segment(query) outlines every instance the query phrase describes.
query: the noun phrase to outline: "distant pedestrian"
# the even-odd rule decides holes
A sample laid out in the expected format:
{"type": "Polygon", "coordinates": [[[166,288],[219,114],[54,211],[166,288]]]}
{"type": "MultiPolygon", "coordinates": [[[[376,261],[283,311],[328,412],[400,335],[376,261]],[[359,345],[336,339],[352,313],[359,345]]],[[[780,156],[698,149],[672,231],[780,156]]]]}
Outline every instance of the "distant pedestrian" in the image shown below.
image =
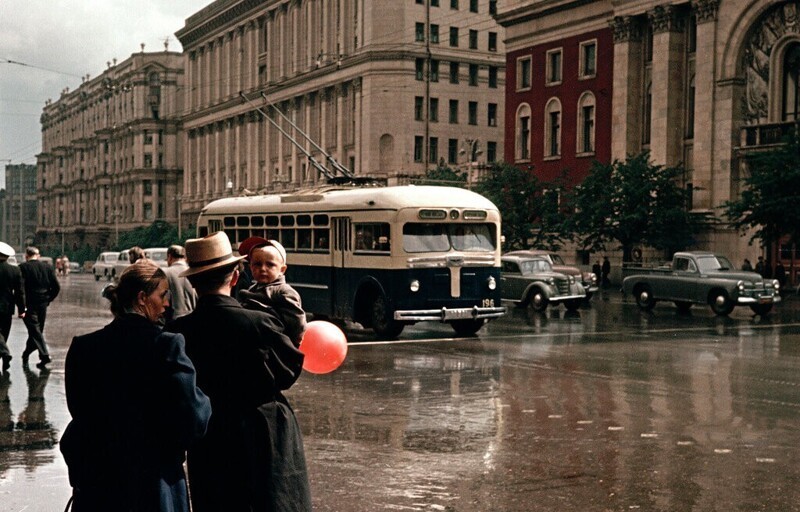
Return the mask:
{"type": "Polygon", "coordinates": [[[38,248],[31,246],[26,249],[25,257],[26,261],[19,266],[22,274],[25,288],[26,310],[24,322],[28,331],[28,338],[22,356],[23,365],[27,365],[30,354],[35,351],[39,352],[40,361],[36,366],[43,369],[51,360],[44,334],[47,311],[48,306],[58,295],[60,291],[60,285],[52,267],[41,261],[38,248]]]}
{"type": "Polygon", "coordinates": [[[757,273],[763,277],[761,278],[765,277],[765,266],[764,261],[762,256],[758,256],[757,261],[757,262],[754,269],[756,273],[757,273]]]}
{"type": "Polygon", "coordinates": [[[7,344],[15,306],[21,319],[25,317],[25,296],[21,272],[19,268],[8,263],[9,257],[15,254],[14,249],[4,242],[0,242],[0,357],[2,357],[2,371],[7,373],[12,358],[7,344]]]}
{"type": "Polygon", "coordinates": [[[118,283],[107,286],[106,296],[110,301],[114,320],[98,331],[74,338],[67,354],[65,366],[66,401],[72,418],[63,435],[60,446],[69,470],[69,479],[73,489],[73,512],[135,511],[140,512],[189,512],[189,501],[183,465],[185,451],[205,434],[211,412],[209,399],[197,388],[195,368],[185,352],[184,338],[179,334],[163,333],[158,325],[169,301],[169,289],[165,274],[154,262],[146,261],[123,270],[118,283]]]}
{"type": "Polygon", "coordinates": [[[774,279],[778,280],[778,281],[782,288],[786,282],[786,272],[784,266],[780,260],[778,260],[775,267],[774,279]]]}
{"type": "Polygon", "coordinates": [[[751,263],[749,259],[745,258],[742,266],[742,270],[745,271],[753,271],[753,268],[751,263]]]}
{"type": "Polygon", "coordinates": [[[145,254],[142,248],[138,246],[133,246],[128,250],[128,254],[129,262],[133,264],[140,260],[145,258],[145,254]]]}
{"type": "Polygon", "coordinates": [[[185,250],[183,246],[179,245],[171,245],[167,250],[167,261],[168,267],[164,269],[169,285],[171,296],[170,305],[165,316],[167,321],[182,317],[188,314],[195,308],[197,297],[193,287],[188,280],[179,275],[190,268],[186,262],[185,250]]]}
{"type": "Polygon", "coordinates": [[[592,267],[592,271],[599,280],[602,276],[602,269],[600,261],[598,260],[592,267]]]}
{"type": "Polygon", "coordinates": [[[604,288],[610,285],[610,281],[609,274],[610,276],[611,267],[610,262],[607,256],[604,256],[602,266],[602,284],[604,288]]]}

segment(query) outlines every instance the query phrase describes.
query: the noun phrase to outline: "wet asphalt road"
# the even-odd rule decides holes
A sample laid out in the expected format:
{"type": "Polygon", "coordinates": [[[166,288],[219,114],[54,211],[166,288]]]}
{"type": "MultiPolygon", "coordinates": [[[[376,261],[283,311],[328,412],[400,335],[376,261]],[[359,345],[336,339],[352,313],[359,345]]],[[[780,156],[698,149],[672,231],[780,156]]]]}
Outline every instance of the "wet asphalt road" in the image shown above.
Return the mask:
{"type": "MultiPolygon", "coordinates": [[[[572,316],[560,308],[539,316],[520,309],[483,329],[476,338],[453,338],[449,327],[427,323],[407,329],[399,342],[376,342],[367,331],[351,331],[348,358],[340,369],[329,375],[304,374],[288,394],[303,428],[316,511],[800,511],[800,300],[793,296],[765,318],[753,317],[747,309],[737,308],[729,318],[715,318],[708,308],[694,307],[690,315],[679,315],[671,304],[660,304],[648,315],[615,292],[608,292],[572,316]]],[[[46,333],[54,361],[50,372],[23,371],[19,357],[26,339],[22,322],[14,319],[10,344],[14,357],[10,376],[0,380],[0,511],[62,511],[70,492],[64,463],[56,443],[69,419],[63,392],[63,359],[72,336],[98,329],[112,318],[98,295],[101,285],[85,274],[65,278],[62,295],[50,308],[46,333]]]]}

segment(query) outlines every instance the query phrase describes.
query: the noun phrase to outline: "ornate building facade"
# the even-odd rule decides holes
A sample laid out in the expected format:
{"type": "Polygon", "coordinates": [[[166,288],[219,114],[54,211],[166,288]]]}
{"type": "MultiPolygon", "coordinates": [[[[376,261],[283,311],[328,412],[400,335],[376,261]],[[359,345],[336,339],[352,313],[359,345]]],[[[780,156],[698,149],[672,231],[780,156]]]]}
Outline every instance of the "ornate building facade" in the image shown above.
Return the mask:
{"type": "Polygon", "coordinates": [[[194,215],[210,200],[229,194],[282,191],[325,181],[308,157],[325,163],[325,152],[358,175],[390,179],[419,173],[440,162],[455,166],[474,161],[489,162],[502,159],[504,63],[503,30],[494,22],[495,0],[218,0],[191,17],[177,34],[186,54],[187,110],[184,120],[186,155],[182,196],[186,215],[194,215]],[[309,141],[293,128],[293,124],[309,135],[309,141]],[[298,146],[280,132],[293,136],[298,146]]]}
{"type": "Polygon", "coordinates": [[[183,111],[183,55],[169,51],[146,53],[142,50],[120,63],[109,62],[106,71],[94,78],[84,77],[82,84],[74,91],[64,90],[58,100],[47,102],[41,117],[42,133],[42,152],[37,157],[37,185],[39,208],[37,243],[51,246],[65,238],[70,250],[88,245],[93,250],[115,247],[120,233],[161,220],[175,224],[178,218],[183,161],[183,140],[180,136],[181,118],[183,111]]]}
{"type": "MultiPolygon", "coordinates": [[[[720,215],[720,205],[739,196],[748,153],[772,147],[797,121],[800,110],[800,6],[796,1],[730,0],[698,0],[666,3],[659,1],[586,2],[511,0],[504,3],[497,20],[506,28],[509,77],[507,90],[506,151],[519,145],[521,120],[527,113],[517,105],[530,101],[530,129],[526,139],[531,148],[546,147],[550,138],[559,136],[565,153],[571,154],[573,142],[581,148],[581,133],[595,131],[593,152],[606,162],[648,149],[655,164],[684,165],[686,172],[682,183],[690,191],[692,211],[711,220],[708,228],[701,236],[698,246],[728,254],[733,261],[753,260],[759,249],[748,245],[748,238],[730,229],[720,215]],[[563,74],[580,74],[592,52],[582,50],[594,40],[597,76],[580,84],[580,90],[593,95],[595,121],[587,124],[581,116],[582,108],[593,105],[572,97],[563,102],[560,133],[552,129],[549,102],[556,92],[532,97],[519,90],[519,77],[511,77],[527,54],[532,57],[532,82],[548,80],[548,60],[536,56],[563,47],[563,74]],[[611,79],[596,84],[607,71],[611,79]]],[[[532,151],[530,157],[535,165],[547,168],[548,161],[532,151]]],[[[513,161],[523,165],[518,148],[513,161]]],[[[572,167],[581,173],[589,166],[572,167]]]]}

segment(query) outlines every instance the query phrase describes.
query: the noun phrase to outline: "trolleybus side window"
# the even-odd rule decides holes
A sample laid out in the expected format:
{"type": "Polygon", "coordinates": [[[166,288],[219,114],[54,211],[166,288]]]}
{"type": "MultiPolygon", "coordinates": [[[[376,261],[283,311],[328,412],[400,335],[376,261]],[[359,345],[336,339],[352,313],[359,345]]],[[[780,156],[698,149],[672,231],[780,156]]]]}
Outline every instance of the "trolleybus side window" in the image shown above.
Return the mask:
{"type": "Polygon", "coordinates": [[[355,252],[372,252],[389,253],[391,248],[390,239],[390,229],[388,223],[354,223],[354,229],[356,237],[355,246],[355,252]]]}

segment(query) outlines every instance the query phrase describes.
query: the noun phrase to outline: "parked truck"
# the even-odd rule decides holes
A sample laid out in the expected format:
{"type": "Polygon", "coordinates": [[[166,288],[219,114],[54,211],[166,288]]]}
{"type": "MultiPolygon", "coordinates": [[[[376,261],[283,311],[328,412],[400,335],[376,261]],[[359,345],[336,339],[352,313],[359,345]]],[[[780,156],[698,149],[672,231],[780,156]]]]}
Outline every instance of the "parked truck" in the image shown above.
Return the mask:
{"type": "Polygon", "coordinates": [[[688,311],[693,304],[708,304],[715,314],[723,316],[730,314],[736,305],[748,305],[756,314],[765,315],[770,311],[775,303],[780,302],[780,286],[778,280],[766,279],[754,272],[736,270],[727,258],[708,252],[693,251],[676,253],[671,263],[661,267],[651,268],[626,268],[627,277],[623,279],[623,293],[632,295],[641,310],[651,310],[658,301],[673,301],[680,311],[688,311]]]}

